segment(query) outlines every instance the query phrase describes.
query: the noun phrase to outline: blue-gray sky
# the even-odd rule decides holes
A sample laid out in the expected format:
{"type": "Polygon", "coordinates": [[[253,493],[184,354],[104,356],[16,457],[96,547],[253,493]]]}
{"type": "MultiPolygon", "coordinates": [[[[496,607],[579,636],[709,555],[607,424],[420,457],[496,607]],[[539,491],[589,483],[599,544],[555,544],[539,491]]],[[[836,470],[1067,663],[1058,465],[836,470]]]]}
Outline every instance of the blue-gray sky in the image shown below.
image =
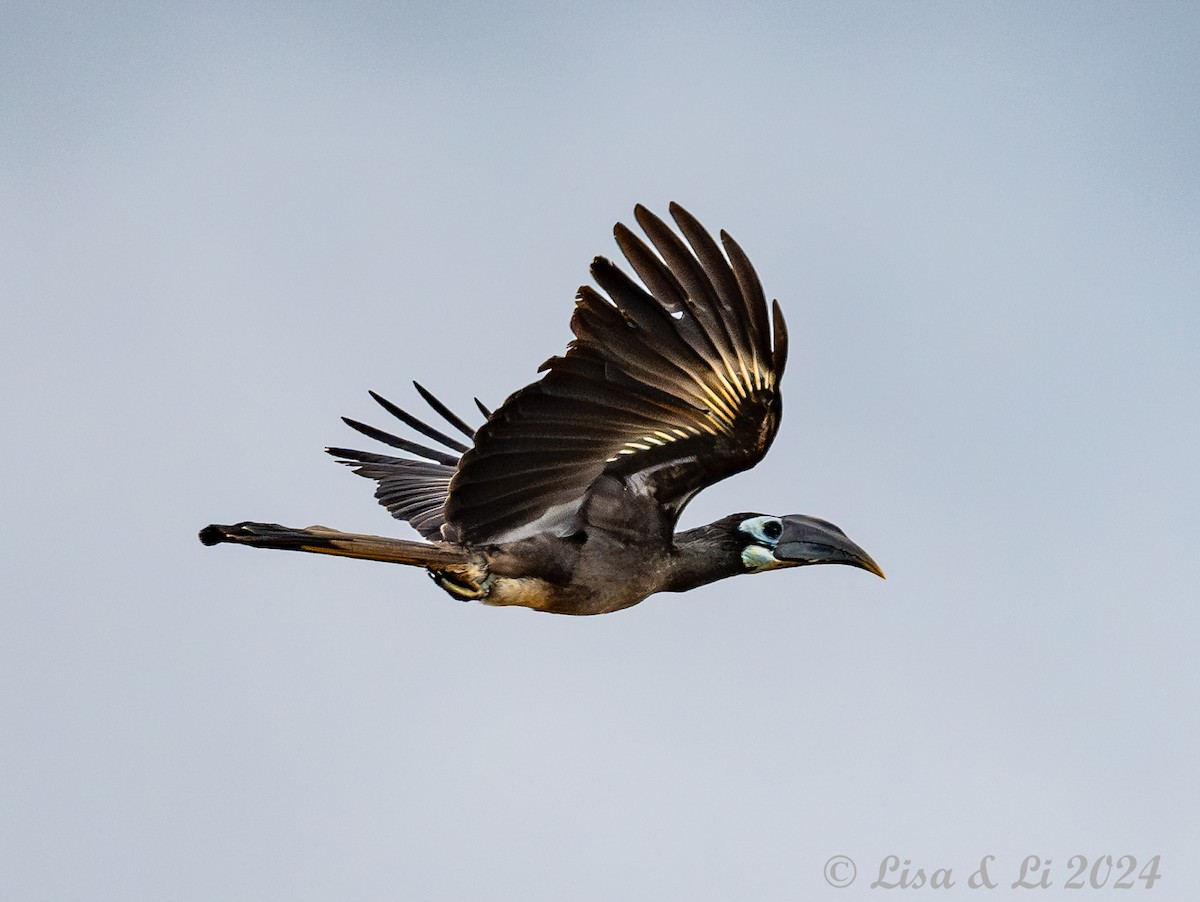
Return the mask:
{"type": "Polygon", "coordinates": [[[1155,900],[1191,898],[1200,839],[1196,549],[1200,546],[1200,64],[1200,15],[1190,3],[641,5],[453,4],[161,5],[10,4],[0,16],[0,410],[7,428],[0,611],[0,897],[15,899],[880,899],[867,885],[885,854],[955,871],[955,899],[982,855],[993,854],[1001,899],[1029,853],[1051,858],[1061,887],[1070,855],[1163,855],[1155,900]],[[839,523],[888,570],[887,583],[847,568],[817,568],[732,580],[600,618],[573,619],[453,603],[416,570],[200,545],[194,535],[206,522],[257,519],[409,536],[322,447],[356,441],[337,417],[378,418],[367,388],[410,403],[413,377],[465,410],[474,394],[495,406],[565,345],[573,294],[593,254],[615,254],[610,227],[639,201],[661,211],[672,198],[737,237],[788,314],[792,337],[782,432],[766,462],[693,501],[685,526],[738,510],[814,513],[839,523]],[[834,853],[856,859],[859,879],[834,895],[821,872],[834,853]]]}

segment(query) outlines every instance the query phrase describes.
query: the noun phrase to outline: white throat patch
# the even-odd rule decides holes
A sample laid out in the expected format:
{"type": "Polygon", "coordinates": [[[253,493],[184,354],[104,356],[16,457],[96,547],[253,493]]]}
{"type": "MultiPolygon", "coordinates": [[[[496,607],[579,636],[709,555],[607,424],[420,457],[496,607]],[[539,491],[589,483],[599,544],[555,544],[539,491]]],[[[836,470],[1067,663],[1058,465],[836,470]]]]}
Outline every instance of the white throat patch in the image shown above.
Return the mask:
{"type": "Polygon", "coordinates": [[[748,572],[758,572],[772,569],[782,566],[781,562],[776,559],[770,549],[756,544],[750,544],[741,553],[741,559],[748,572]]]}

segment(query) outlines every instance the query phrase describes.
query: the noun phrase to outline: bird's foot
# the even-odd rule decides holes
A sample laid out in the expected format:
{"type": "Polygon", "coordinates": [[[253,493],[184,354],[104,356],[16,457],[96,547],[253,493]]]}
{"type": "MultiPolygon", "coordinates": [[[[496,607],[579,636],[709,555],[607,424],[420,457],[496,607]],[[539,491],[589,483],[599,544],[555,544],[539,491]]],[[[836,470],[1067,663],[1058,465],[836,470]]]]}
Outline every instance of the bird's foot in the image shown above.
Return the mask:
{"type": "Polygon", "coordinates": [[[484,599],[490,592],[494,578],[487,571],[473,567],[469,570],[458,570],[428,571],[431,578],[446,592],[459,600],[468,601],[484,599]]]}

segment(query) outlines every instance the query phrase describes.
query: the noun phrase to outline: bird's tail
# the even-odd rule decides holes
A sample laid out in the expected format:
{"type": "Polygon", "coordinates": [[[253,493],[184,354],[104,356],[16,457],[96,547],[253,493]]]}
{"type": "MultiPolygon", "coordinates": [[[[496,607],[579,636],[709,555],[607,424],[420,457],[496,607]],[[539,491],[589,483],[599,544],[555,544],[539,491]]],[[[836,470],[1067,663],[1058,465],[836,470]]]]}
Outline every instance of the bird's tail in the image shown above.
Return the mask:
{"type": "Polygon", "coordinates": [[[242,522],[234,525],[209,525],[199,532],[200,542],[209,546],[224,543],[238,544],[256,547],[299,551],[424,567],[441,587],[453,596],[462,600],[485,599],[490,591],[493,580],[484,561],[466,550],[452,546],[367,535],[345,533],[322,526],[312,526],[300,529],[265,523],[242,522]]]}
{"type": "Polygon", "coordinates": [[[432,570],[440,570],[471,563],[470,553],[454,547],[385,537],[346,533],[320,526],[312,526],[300,529],[265,523],[243,522],[232,525],[209,525],[199,532],[200,541],[207,546],[229,543],[255,547],[308,552],[426,567],[432,570]]]}
{"type": "Polygon", "coordinates": [[[425,567],[438,585],[462,601],[485,599],[492,586],[492,578],[484,561],[461,548],[385,537],[341,533],[328,527],[310,527],[294,529],[275,523],[234,523],[231,528],[215,524],[200,530],[200,540],[206,545],[219,545],[223,542],[255,548],[277,548],[292,552],[312,552],[316,554],[335,554],[339,557],[386,561],[386,563],[425,567]]]}

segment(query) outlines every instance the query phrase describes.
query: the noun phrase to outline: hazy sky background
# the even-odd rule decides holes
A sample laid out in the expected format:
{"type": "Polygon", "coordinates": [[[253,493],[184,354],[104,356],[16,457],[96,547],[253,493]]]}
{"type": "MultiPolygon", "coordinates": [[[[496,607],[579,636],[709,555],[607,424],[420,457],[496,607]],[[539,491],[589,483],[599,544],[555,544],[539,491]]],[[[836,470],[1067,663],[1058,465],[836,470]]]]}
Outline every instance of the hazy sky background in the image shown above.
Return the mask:
{"type": "Polygon", "coordinates": [[[7,4],[0,16],[0,414],[5,425],[0,623],[0,898],[18,900],[586,900],[877,899],[906,894],[866,889],[885,854],[955,871],[949,898],[1061,897],[1070,855],[1163,857],[1152,900],[1193,899],[1200,876],[1200,685],[1197,550],[1200,545],[1200,14],[1193,3],[818,4],[339,4],[7,4]],[[466,412],[473,394],[495,406],[566,345],[573,293],[636,201],[662,212],[672,198],[737,237],[788,314],[792,337],[782,432],[766,462],[693,501],[685,527],[737,510],[814,513],[837,522],[880,561],[889,581],[835,566],[732,580],[600,618],[573,619],[452,602],[418,570],[198,544],[205,523],[253,519],[412,536],[373,502],[370,485],[326,458],[324,445],[362,444],[338,416],[385,422],[366,389],[412,404],[414,377],[466,412]],[[1053,859],[1054,892],[1009,891],[1027,854],[1053,859]],[[829,889],[821,869],[837,853],[859,864],[853,888],[829,889]],[[999,889],[971,894],[964,881],[986,853],[999,889]]]}

